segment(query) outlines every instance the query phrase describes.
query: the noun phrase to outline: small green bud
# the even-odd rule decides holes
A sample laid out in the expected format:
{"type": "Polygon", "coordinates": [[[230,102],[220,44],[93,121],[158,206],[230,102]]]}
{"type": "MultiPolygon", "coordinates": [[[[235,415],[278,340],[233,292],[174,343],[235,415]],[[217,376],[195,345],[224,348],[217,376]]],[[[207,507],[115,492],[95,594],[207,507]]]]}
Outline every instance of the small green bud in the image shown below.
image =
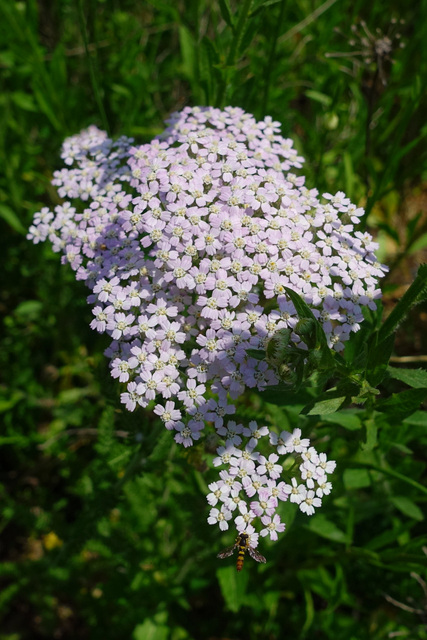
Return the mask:
{"type": "Polygon", "coordinates": [[[294,330],[304,341],[308,347],[315,348],[317,340],[317,335],[316,324],[314,320],[310,318],[301,318],[297,323],[294,330]]]}
{"type": "Polygon", "coordinates": [[[295,372],[287,365],[283,363],[277,367],[277,372],[280,379],[285,382],[289,384],[293,384],[297,381],[297,376],[295,372]]]}
{"type": "Polygon", "coordinates": [[[277,363],[281,362],[285,359],[287,346],[288,347],[291,335],[291,329],[280,329],[268,340],[266,348],[266,359],[272,363],[277,363]]]}

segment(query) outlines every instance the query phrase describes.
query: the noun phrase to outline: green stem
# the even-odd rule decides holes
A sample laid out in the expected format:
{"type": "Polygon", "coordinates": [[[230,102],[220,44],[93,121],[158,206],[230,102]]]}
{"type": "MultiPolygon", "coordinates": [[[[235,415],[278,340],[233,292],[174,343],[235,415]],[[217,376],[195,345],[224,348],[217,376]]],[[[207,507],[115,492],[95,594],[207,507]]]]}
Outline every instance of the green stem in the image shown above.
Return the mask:
{"type": "Polygon", "coordinates": [[[266,69],[265,70],[265,86],[262,109],[264,118],[267,111],[268,105],[271,81],[271,73],[273,68],[277,45],[279,35],[281,26],[283,20],[285,5],[285,0],[281,1],[279,16],[275,25],[274,34],[272,39],[271,46],[266,69]]]}
{"type": "Polygon", "coordinates": [[[106,113],[103,104],[99,85],[93,59],[89,51],[87,32],[85,18],[83,8],[83,0],[78,0],[78,12],[81,32],[85,49],[86,57],[88,64],[92,87],[94,95],[98,108],[104,130],[109,134],[110,129],[106,113]]]}
{"type": "Polygon", "coordinates": [[[217,105],[222,109],[225,105],[225,101],[229,78],[229,68],[235,65],[238,53],[243,37],[250,10],[254,0],[244,0],[234,32],[234,36],[230,46],[229,52],[226,61],[226,67],[217,98],[217,105]]]}

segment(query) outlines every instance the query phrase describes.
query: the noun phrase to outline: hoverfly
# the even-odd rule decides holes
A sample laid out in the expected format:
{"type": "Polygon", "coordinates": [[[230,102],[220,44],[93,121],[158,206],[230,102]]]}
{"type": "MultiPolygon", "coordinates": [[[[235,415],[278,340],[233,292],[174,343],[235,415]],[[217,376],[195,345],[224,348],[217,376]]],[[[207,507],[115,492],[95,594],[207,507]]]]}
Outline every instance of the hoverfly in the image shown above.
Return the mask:
{"type": "Polygon", "coordinates": [[[238,533],[235,544],[225,549],[217,555],[217,557],[223,559],[228,557],[233,554],[234,550],[238,547],[238,554],[236,564],[237,571],[241,571],[243,567],[245,552],[248,551],[251,557],[258,562],[265,563],[266,561],[265,557],[256,551],[249,543],[249,535],[246,533],[238,533]]]}

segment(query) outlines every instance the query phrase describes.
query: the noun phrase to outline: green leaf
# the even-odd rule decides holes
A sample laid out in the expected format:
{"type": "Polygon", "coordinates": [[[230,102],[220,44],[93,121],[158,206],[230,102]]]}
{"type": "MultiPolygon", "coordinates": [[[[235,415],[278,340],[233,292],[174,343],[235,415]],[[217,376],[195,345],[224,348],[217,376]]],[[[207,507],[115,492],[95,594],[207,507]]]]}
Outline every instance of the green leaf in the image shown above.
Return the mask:
{"type": "Polygon", "coordinates": [[[27,234],[27,231],[21,222],[16,214],[11,208],[4,204],[0,202],[0,217],[15,231],[23,235],[27,234]]]}
{"type": "Polygon", "coordinates": [[[311,517],[309,524],[305,526],[313,532],[322,537],[339,543],[348,544],[349,540],[348,536],[340,529],[336,525],[333,521],[328,520],[323,514],[317,514],[311,517]]]}
{"type": "Polygon", "coordinates": [[[411,255],[427,247],[427,233],[424,233],[412,243],[408,250],[409,255],[411,255]]]}
{"type": "Polygon", "coordinates": [[[11,94],[11,98],[14,103],[20,108],[26,111],[37,112],[38,110],[33,97],[31,94],[20,91],[16,91],[11,94]]]}
{"type": "Polygon", "coordinates": [[[413,501],[408,498],[404,496],[392,496],[390,499],[394,506],[405,515],[418,521],[424,520],[424,516],[421,510],[413,501]]]}
{"type": "Polygon", "coordinates": [[[351,431],[360,429],[362,425],[359,415],[361,411],[355,410],[347,410],[343,411],[339,411],[332,414],[326,415],[321,415],[320,418],[323,422],[326,422],[339,425],[346,429],[351,431]]]}
{"type": "Polygon", "coordinates": [[[43,310],[43,303],[39,300],[33,300],[29,299],[22,302],[15,308],[14,313],[21,321],[30,322],[37,320],[40,316],[43,310]]]}
{"type": "Polygon", "coordinates": [[[290,390],[288,385],[282,384],[274,385],[267,387],[265,391],[260,394],[261,398],[266,402],[280,406],[290,406],[301,405],[302,407],[308,403],[312,398],[308,390],[302,389],[297,392],[290,390]]]}
{"type": "Polygon", "coordinates": [[[394,522],[394,529],[387,529],[378,535],[373,537],[366,543],[365,548],[374,551],[382,548],[391,544],[395,543],[398,539],[404,532],[408,530],[409,526],[404,526],[403,522],[394,522]]]}
{"type": "Polygon", "coordinates": [[[277,4],[284,0],[261,0],[261,2],[256,3],[256,5],[250,14],[250,17],[253,17],[266,8],[266,7],[277,4]]]}
{"type": "Polygon", "coordinates": [[[329,96],[325,94],[318,91],[312,90],[307,90],[305,93],[306,97],[310,99],[320,103],[326,106],[330,106],[332,102],[332,98],[329,96]]]}
{"type": "Polygon", "coordinates": [[[347,490],[358,489],[370,486],[371,484],[371,479],[369,474],[366,469],[345,469],[343,473],[343,479],[344,485],[347,490]]]}
{"type": "Polygon", "coordinates": [[[222,18],[223,18],[227,25],[228,24],[232,29],[234,25],[233,17],[230,6],[229,1],[230,0],[219,0],[219,6],[222,18]]]}
{"type": "Polygon", "coordinates": [[[403,369],[395,368],[390,366],[386,369],[391,378],[399,380],[412,387],[418,389],[423,388],[427,388],[427,371],[422,369],[403,369]]]}
{"type": "Polygon", "coordinates": [[[213,42],[209,38],[205,37],[201,41],[199,60],[199,68],[200,84],[205,92],[205,102],[203,103],[209,104],[214,91],[215,79],[218,79],[220,75],[219,66],[219,56],[213,42]]]}
{"type": "Polygon", "coordinates": [[[168,627],[164,625],[158,625],[150,619],[148,617],[143,624],[138,624],[135,628],[132,635],[133,640],[168,640],[170,631],[168,627]]]}
{"type": "Polygon", "coordinates": [[[378,402],[375,410],[386,413],[389,417],[395,420],[404,419],[416,411],[427,396],[427,388],[423,388],[421,389],[412,389],[404,391],[400,393],[394,394],[388,399],[378,402]]]}
{"type": "Polygon", "coordinates": [[[334,389],[326,392],[320,395],[319,399],[316,399],[309,403],[301,412],[304,415],[326,415],[334,413],[339,410],[346,400],[346,395],[340,390],[334,389]]]}
{"type": "Polygon", "coordinates": [[[383,222],[379,222],[377,226],[396,242],[397,245],[399,245],[400,241],[399,235],[396,229],[388,224],[383,222]]]}
{"type": "Polygon", "coordinates": [[[425,411],[415,411],[413,414],[404,419],[403,423],[418,426],[419,426],[427,428],[427,412],[425,411]]]}
{"type": "Polygon", "coordinates": [[[248,23],[246,29],[243,34],[238,51],[240,56],[242,56],[246,50],[251,44],[253,39],[259,28],[258,21],[252,21],[248,23]]]}
{"type": "Polygon", "coordinates": [[[265,359],[266,353],[264,350],[251,349],[247,349],[246,352],[247,355],[258,360],[262,360],[265,359]]]}
{"type": "Polygon", "coordinates": [[[49,101],[48,94],[44,89],[44,88],[34,85],[33,89],[34,95],[40,109],[45,115],[48,119],[54,128],[60,133],[63,129],[60,120],[58,119],[58,115],[61,117],[62,113],[57,114],[54,108],[49,101]]]}
{"type": "Polygon", "coordinates": [[[373,336],[371,343],[368,347],[368,358],[366,368],[366,377],[368,381],[373,387],[377,387],[381,382],[385,376],[388,364],[394,345],[394,335],[392,334],[380,343],[372,344],[377,337],[377,335],[373,336]]]}
{"type": "Polygon", "coordinates": [[[233,566],[219,568],[216,573],[224,600],[228,609],[234,613],[238,612],[242,606],[248,581],[248,572],[244,572],[238,573],[233,563],[233,566]]]}
{"type": "Polygon", "coordinates": [[[190,80],[194,80],[195,62],[195,46],[194,39],[187,27],[180,25],[178,30],[179,34],[179,39],[183,63],[183,71],[186,77],[190,80]]]}

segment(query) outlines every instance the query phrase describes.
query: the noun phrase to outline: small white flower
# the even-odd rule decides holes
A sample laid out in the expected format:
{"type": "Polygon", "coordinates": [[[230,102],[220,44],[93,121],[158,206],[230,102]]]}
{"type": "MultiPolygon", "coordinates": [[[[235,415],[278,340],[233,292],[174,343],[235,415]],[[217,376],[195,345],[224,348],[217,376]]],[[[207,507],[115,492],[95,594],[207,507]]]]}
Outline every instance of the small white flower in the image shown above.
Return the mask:
{"type": "Polygon", "coordinates": [[[232,518],[232,514],[223,504],[220,511],[216,508],[211,509],[207,520],[209,524],[213,525],[218,523],[221,530],[224,531],[229,528],[228,521],[232,518]]]}
{"type": "Polygon", "coordinates": [[[291,481],[291,485],[285,484],[284,491],[289,494],[289,500],[294,503],[300,504],[304,499],[306,495],[307,491],[305,485],[301,484],[297,484],[296,478],[293,477],[291,481]]]}
{"type": "Polygon", "coordinates": [[[306,493],[303,501],[299,505],[300,510],[308,515],[313,515],[316,508],[320,507],[322,503],[320,498],[316,496],[314,491],[310,490],[306,493]]]}

